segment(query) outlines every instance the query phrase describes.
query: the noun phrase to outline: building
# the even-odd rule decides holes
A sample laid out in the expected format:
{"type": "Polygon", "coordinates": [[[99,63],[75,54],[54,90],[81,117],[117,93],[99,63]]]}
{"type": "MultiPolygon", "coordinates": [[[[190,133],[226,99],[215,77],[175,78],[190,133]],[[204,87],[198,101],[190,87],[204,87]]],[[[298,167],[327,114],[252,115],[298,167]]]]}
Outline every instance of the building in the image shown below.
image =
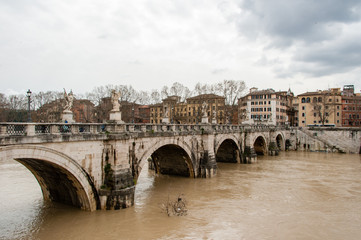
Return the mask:
{"type": "Polygon", "coordinates": [[[73,111],[73,117],[75,121],[75,122],[84,123],[90,123],[95,121],[95,107],[93,103],[89,100],[85,99],[81,99],[79,100],[75,99],[72,111],[73,111]]]}
{"type": "Polygon", "coordinates": [[[156,123],[158,124],[164,122],[165,119],[171,123],[180,124],[196,124],[201,123],[202,119],[202,106],[204,102],[207,104],[207,110],[206,108],[209,123],[212,123],[212,119],[214,116],[218,124],[223,124],[226,122],[225,107],[225,98],[214,94],[204,94],[193,97],[187,98],[185,102],[180,102],[180,96],[171,96],[164,99],[162,103],[156,104],[150,106],[150,123],[156,123]],[[164,116],[165,113],[168,116],[164,116]]]}
{"type": "Polygon", "coordinates": [[[355,94],[354,91],[354,86],[352,85],[346,85],[343,87],[342,96],[342,126],[345,127],[361,127],[361,95],[359,94],[355,94]]]}
{"type": "Polygon", "coordinates": [[[188,98],[186,99],[187,103],[187,123],[194,124],[201,123],[202,117],[202,106],[204,102],[207,104],[207,110],[208,122],[212,124],[212,118],[215,118],[218,124],[225,124],[229,122],[229,118],[230,114],[225,111],[225,98],[214,94],[202,94],[197,96],[188,98]]]}
{"type": "Polygon", "coordinates": [[[238,103],[239,109],[239,122],[247,124],[255,124],[260,123],[265,124],[280,125],[284,125],[289,122],[288,113],[292,107],[293,92],[289,91],[281,91],[277,92],[273,89],[259,90],[256,88],[251,88],[249,94],[239,99],[238,103]]]}
{"type": "Polygon", "coordinates": [[[157,124],[158,124],[162,123],[163,113],[163,104],[161,103],[156,104],[150,105],[150,123],[157,124]]]}
{"type": "Polygon", "coordinates": [[[334,88],[327,90],[320,90],[313,92],[308,92],[301,94],[297,96],[298,110],[298,124],[300,127],[313,126],[335,126],[340,127],[342,123],[342,113],[341,92],[340,88],[334,88]]]}
{"type": "MultiPolygon", "coordinates": [[[[61,122],[61,116],[64,109],[64,99],[57,99],[40,107],[32,116],[33,121],[40,122],[61,122]]],[[[74,99],[72,108],[73,116],[75,122],[86,123],[95,122],[95,107],[93,103],[89,100],[85,99],[74,99]]]]}

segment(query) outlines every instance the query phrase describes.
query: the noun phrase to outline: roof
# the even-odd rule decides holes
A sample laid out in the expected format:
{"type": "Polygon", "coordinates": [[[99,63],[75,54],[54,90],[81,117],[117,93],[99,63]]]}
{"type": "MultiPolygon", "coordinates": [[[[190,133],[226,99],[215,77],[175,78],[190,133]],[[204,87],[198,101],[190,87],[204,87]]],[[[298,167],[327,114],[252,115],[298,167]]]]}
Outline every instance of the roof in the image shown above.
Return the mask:
{"type": "Polygon", "coordinates": [[[218,98],[225,99],[225,97],[214,94],[202,94],[200,95],[188,98],[186,99],[189,100],[207,99],[211,99],[218,98]]]}

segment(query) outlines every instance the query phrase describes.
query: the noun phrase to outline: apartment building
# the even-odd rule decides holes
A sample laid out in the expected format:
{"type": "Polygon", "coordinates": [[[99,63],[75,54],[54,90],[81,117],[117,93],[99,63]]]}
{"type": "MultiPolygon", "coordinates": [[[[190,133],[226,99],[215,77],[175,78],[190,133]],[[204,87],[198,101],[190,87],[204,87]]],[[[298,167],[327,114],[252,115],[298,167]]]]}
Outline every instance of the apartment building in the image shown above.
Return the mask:
{"type": "Polygon", "coordinates": [[[342,109],[341,92],[340,88],[332,88],[328,90],[320,90],[313,92],[308,92],[301,94],[297,96],[298,112],[298,125],[302,127],[311,126],[335,126],[340,127],[342,124],[342,109]]]}
{"type": "Polygon", "coordinates": [[[343,87],[342,96],[342,126],[345,127],[361,127],[361,95],[359,94],[355,94],[354,91],[354,85],[346,85],[343,87]]]}
{"type": "Polygon", "coordinates": [[[288,122],[289,118],[287,114],[292,106],[291,104],[292,102],[293,94],[290,90],[288,91],[281,91],[277,92],[273,89],[259,90],[256,88],[251,88],[249,94],[239,99],[238,103],[239,109],[239,122],[247,124],[256,124],[258,123],[274,125],[284,125],[288,122]]]}

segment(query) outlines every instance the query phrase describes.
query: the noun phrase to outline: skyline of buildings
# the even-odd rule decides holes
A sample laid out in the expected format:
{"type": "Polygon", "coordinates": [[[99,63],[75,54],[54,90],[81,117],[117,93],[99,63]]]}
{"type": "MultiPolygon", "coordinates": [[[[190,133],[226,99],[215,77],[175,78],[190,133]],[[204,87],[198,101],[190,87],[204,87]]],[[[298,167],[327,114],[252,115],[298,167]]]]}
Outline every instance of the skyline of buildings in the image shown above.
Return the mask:
{"type": "MultiPolygon", "coordinates": [[[[354,85],[346,85],[342,88],[334,88],[303,93],[295,96],[291,90],[283,91],[276,91],[272,89],[264,89],[250,88],[249,93],[239,99],[236,105],[227,105],[224,97],[213,94],[202,94],[187,98],[182,102],[180,96],[169,96],[160,103],[149,105],[141,105],[133,102],[121,101],[120,106],[123,121],[129,123],[155,123],[192,124],[205,123],[203,117],[208,118],[208,123],[227,124],[252,124],[285,125],[304,127],[311,126],[361,127],[361,93],[354,93],[354,85]]],[[[73,109],[75,122],[106,122],[109,118],[109,113],[112,108],[110,97],[104,97],[97,106],[87,99],[75,99],[73,109]]],[[[32,112],[32,118],[34,122],[60,122],[63,100],[59,99],[52,102],[45,104],[37,110],[32,112]]],[[[24,117],[19,117],[12,120],[21,122],[24,117]]],[[[7,121],[3,115],[0,121],[7,121]]],[[[6,112],[3,107],[2,112],[6,112]]]]}

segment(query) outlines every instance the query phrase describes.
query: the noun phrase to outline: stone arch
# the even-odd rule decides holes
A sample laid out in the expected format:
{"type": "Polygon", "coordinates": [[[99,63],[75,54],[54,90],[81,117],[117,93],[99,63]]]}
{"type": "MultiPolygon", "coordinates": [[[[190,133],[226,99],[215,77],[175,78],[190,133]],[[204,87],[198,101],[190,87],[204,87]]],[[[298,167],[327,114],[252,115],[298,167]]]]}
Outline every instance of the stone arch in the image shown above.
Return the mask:
{"type": "Polygon", "coordinates": [[[215,153],[216,153],[223,142],[228,139],[228,140],[232,140],[237,146],[238,149],[241,149],[241,146],[238,145],[242,143],[239,143],[239,139],[234,135],[225,135],[220,138],[220,139],[216,141],[214,149],[215,153]]]}
{"type": "Polygon", "coordinates": [[[275,142],[277,146],[280,150],[285,151],[285,139],[284,135],[280,132],[278,132],[277,134],[276,132],[275,142]]]}
{"type": "Polygon", "coordinates": [[[257,155],[266,155],[268,151],[268,147],[266,139],[262,134],[259,135],[254,138],[253,145],[253,147],[257,155]]]}
{"type": "Polygon", "coordinates": [[[75,206],[84,210],[93,211],[100,208],[100,201],[95,187],[90,177],[78,163],[68,156],[55,150],[40,146],[24,145],[20,146],[12,146],[0,147],[0,158],[13,159],[21,163],[33,173],[39,184],[43,193],[44,200],[50,200],[75,206]]]}
{"type": "Polygon", "coordinates": [[[216,159],[217,162],[224,162],[239,163],[241,162],[240,153],[240,147],[238,143],[238,139],[234,136],[233,135],[229,136],[225,136],[220,139],[217,143],[215,147],[215,151],[216,159]]]}
{"type": "MultiPolygon", "coordinates": [[[[161,151],[174,150],[183,157],[184,157],[184,163],[187,165],[189,173],[189,177],[194,177],[195,173],[194,154],[193,154],[189,145],[183,141],[180,141],[176,139],[164,139],[160,141],[158,141],[148,149],[142,154],[141,155],[139,159],[140,159],[138,166],[138,172],[141,172],[142,169],[152,155],[159,150],[161,151]],[[169,148],[167,149],[164,148],[169,148]]],[[[175,174],[178,175],[183,175],[181,174],[175,174]]]]}

